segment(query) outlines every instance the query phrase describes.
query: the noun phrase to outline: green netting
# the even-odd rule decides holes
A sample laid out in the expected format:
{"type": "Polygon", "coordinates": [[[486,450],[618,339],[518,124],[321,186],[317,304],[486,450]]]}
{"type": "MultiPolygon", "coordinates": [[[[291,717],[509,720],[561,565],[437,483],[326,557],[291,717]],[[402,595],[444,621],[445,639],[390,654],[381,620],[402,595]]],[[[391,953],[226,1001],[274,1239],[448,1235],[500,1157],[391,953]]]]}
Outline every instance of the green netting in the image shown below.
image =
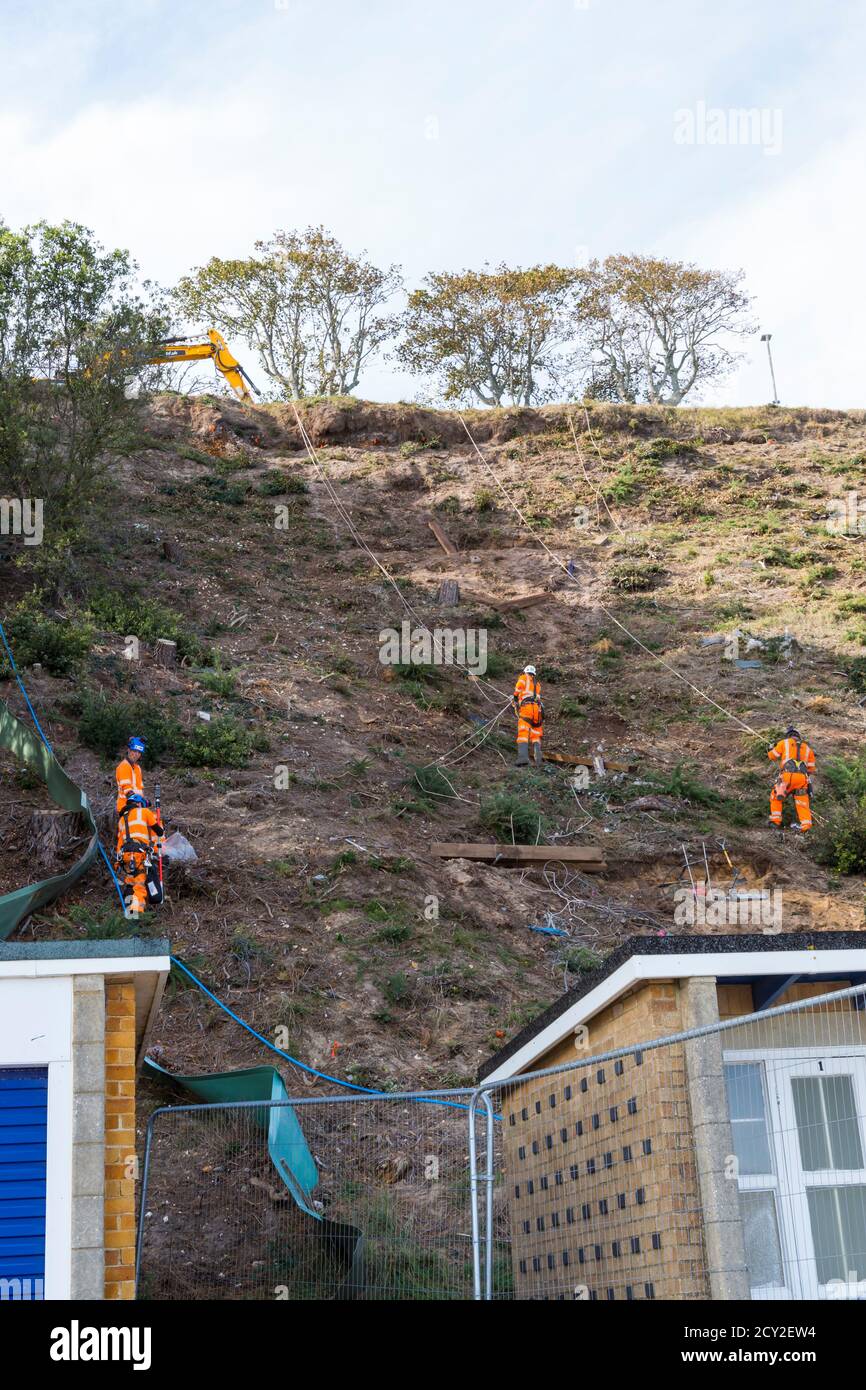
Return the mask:
{"type": "MultiPolygon", "coordinates": [[[[77,862],[65,872],[26,886],[0,897],[0,940],[7,938],[24,919],[53,901],[76,883],[88,869],[98,851],[97,828],[87,796],[71,779],[38,736],[12,714],[4,704],[0,703],[0,747],[5,748],[40,777],[56,804],[64,810],[82,813],[93,832],[90,842],[77,862]]],[[[27,865],[22,862],[22,878],[27,872],[27,865]]]]}

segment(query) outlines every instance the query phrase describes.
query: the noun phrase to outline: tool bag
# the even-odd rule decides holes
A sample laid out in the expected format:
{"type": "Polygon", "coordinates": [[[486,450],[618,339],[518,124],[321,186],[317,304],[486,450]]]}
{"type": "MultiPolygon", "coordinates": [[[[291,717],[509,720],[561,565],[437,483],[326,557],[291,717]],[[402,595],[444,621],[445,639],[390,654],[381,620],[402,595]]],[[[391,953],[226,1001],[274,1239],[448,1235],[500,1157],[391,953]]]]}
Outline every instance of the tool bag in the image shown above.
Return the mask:
{"type": "Polygon", "coordinates": [[[160,879],[158,864],[153,861],[152,857],[148,856],[146,867],[146,873],[145,886],[148,904],[154,908],[162,905],[164,898],[164,886],[160,879]]]}

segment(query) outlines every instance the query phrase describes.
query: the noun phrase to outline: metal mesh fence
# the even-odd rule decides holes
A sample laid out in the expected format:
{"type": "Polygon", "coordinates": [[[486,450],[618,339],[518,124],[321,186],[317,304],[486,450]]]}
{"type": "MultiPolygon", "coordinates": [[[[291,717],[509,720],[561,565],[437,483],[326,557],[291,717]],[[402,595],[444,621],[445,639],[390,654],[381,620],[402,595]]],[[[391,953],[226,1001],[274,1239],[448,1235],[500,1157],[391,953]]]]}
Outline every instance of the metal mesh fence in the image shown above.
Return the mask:
{"type": "MultiPolygon", "coordinates": [[[[498,1115],[495,1242],[511,1256],[493,1260],[494,1271],[511,1264],[509,1297],[594,1300],[811,1299],[866,1297],[866,1040],[863,1009],[866,987],[612,1051],[586,1056],[576,1063],[504,1082],[491,1088],[498,1115]]],[[[494,1279],[485,1283],[485,1297],[503,1296],[494,1279]]]]}
{"type": "Polygon", "coordinates": [[[312,1216],[295,1201],[282,1180],[269,1148],[269,1121],[280,1103],[183,1107],[164,1110],[154,1115],[148,1180],[143,1204],[139,1298],[442,1300],[472,1298],[473,1282],[467,1108],[469,1092],[441,1098],[445,1103],[399,1097],[343,1097],[292,1102],[319,1177],[306,1199],[312,1216]]]}
{"type": "Polygon", "coordinates": [[[327,1098],[291,1102],[316,1168],[317,1183],[296,1202],[281,1179],[269,1143],[274,1104],[176,1107],[154,1116],[141,1225],[140,1298],[448,1300],[452,1299],[646,1300],[866,1298],[866,985],[725,1023],[717,1023],[617,1049],[592,1047],[592,1033],[578,1037],[575,1061],[464,1092],[408,1096],[327,1098]]]}

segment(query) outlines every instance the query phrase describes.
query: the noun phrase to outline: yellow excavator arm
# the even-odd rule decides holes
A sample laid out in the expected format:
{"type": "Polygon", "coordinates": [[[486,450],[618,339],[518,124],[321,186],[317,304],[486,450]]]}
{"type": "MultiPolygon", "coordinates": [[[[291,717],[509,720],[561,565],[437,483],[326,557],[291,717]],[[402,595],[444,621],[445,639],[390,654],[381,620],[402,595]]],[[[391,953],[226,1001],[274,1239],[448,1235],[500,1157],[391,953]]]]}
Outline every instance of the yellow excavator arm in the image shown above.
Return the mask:
{"type": "Polygon", "coordinates": [[[246,402],[252,403],[251,390],[261,394],[231,351],[222,335],[215,328],[207,331],[207,341],[179,338],[154,344],[146,360],[153,364],[212,359],[216,370],[221,373],[237,396],[246,402]]]}

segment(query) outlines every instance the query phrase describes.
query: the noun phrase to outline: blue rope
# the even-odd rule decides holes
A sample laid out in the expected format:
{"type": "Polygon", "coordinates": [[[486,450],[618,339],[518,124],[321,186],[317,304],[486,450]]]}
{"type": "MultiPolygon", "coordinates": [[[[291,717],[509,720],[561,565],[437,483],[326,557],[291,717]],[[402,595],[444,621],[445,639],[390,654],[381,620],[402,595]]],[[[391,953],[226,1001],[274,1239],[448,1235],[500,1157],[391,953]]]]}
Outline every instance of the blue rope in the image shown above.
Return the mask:
{"type": "MultiPolygon", "coordinates": [[[[183,972],[205,995],[238,1024],[266,1047],[278,1056],[309,1075],[355,1092],[384,1098],[388,1098],[389,1093],[351,1083],[321,1072],[278,1048],[246,1022],[204,985],[182,961],[171,955],[171,963],[183,972]]],[[[467,1105],[441,1099],[418,1096],[424,1103],[468,1111],[467,1105]]]]}
{"type": "MultiPolygon", "coordinates": [[[[320,1072],[279,1049],[242,1019],[215,995],[177,958],[171,957],[172,963],[185,973],[201,991],[237,1023],[261,1043],[283,1059],[303,1071],[320,1079],[353,1091],[369,1095],[387,1097],[388,1093],[350,1083],[320,1072]]],[[[43,731],[20,676],[1,621],[0,636],[11,666],[12,671],[43,744],[53,757],[54,753],[50,743],[43,731]]],[[[98,841],[99,850],[113,880],[124,910],[126,905],[118,878],[102,844],[98,841]]],[[[468,1106],[429,1097],[425,1103],[468,1111],[468,1106]]]]}
{"type": "MultiPolygon", "coordinates": [[[[8,658],[12,672],[32,719],[37,732],[43,744],[51,756],[55,757],[54,751],[50,742],[43,730],[29,697],[17,667],[2,621],[0,621],[0,638],[8,658]]],[[[101,841],[97,840],[99,850],[113,881],[122,907],[125,912],[126,904],[119,880],[101,841]]]]}

